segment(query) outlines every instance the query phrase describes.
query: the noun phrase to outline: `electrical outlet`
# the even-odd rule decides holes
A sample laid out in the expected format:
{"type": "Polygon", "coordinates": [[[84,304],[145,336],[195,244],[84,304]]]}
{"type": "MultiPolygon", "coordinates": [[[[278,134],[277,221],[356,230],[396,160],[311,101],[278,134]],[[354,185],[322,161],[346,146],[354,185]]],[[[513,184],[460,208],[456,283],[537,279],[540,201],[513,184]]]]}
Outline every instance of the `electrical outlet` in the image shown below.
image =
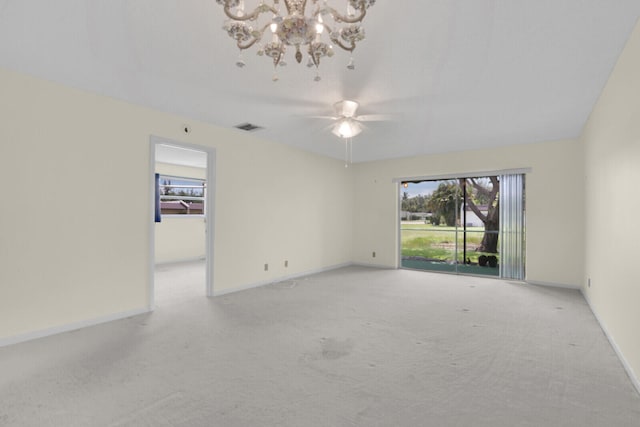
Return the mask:
{"type": "Polygon", "coordinates": [[[284,262],[284,266],[285,268],[288,267],[288,260],[285,260],[284,262]]]}
{"type": "Polygon", "coordinates": [[[590,289],[591,285],[591,278],[588,278],[588,286],[590,289]]]}
{"type": "Polygon", "coordinates": [[[268,271],[268,264],[264,264],[264,271],[268,271]]]}
{"type": "Polygon", "coordinates": [[[376,251],[372,252],[372,257],[375,258],[376,256],[376,252],[374,252],[376,251]]]}

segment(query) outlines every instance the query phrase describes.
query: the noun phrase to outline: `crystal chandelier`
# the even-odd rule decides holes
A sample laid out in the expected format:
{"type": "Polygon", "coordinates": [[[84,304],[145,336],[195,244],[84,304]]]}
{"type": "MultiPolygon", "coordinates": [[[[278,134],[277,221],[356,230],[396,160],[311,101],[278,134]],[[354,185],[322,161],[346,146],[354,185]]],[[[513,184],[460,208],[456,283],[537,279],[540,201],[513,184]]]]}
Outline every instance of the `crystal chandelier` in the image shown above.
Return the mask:
{"type": "MultiPolygon", "coordinates": [[[[320,80],[318,69],[322,58],[334,56],[333,45],[351,53],[351,57],[347,66],[350,71],[356,68],[352,56],[357,43],[365,38],[364,28],[360,25],[365,17],[368,8],[375,4],[375,0],[342,0],[344,13],[340,12],[328,4],[328,0],[261,0],[253,10],[245,9],[245,0],[215,0],[224,7],[224,11],[229,19],[222,28],[236,41],[240,54],[236,64],[239,68],[245,65],[241,52],[256,45],[258,55],[272,58],[274,68],[286,65],[285,56],[287,49],[294,49],[296,62],[301,63],[303,59],[303,51],[308,55],[307,66],[316,68],[315,82],[320,80]],[[286,13],[281,10],[281,2],[285,3],[286,13]]],[[[276,72],[272,80],[278,81],[276,72]]]]}

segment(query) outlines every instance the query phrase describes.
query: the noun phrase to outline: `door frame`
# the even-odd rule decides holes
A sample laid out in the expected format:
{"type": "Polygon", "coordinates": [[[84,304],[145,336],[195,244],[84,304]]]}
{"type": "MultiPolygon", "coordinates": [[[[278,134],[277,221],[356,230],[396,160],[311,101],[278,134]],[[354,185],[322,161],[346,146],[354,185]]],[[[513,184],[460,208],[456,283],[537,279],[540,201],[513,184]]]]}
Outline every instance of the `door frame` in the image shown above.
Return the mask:
{"type": "Polygon", "coordinates": [[[215,148],[201,145],[177,141],[166,138],[150,135],[149,146],[149,179],[150,183],[149,192],[150,207],[149,214],[149,265],[148,310],[153,311],[155,307],[155,232],[156,223],[154,219],[155,215],[155,181],[156,147],[160,145],[168,145],[207,153],[207,168],[206,172],[207,186],[205,205],[205,262],[206,266],[205,283],[205,295],[211,298],[214,294],[214,247],[215,225],[215,193],[216,183],[215,178],[216,152],[215,148]]]}

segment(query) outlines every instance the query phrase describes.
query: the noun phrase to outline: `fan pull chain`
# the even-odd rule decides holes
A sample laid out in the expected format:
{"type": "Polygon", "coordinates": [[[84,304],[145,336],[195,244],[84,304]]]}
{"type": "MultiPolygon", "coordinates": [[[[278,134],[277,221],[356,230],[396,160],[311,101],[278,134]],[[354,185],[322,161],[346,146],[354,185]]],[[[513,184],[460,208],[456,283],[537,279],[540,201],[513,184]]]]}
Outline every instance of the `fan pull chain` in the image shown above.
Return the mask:
{"type": "Polygon", "coordinates": [[[352,138],[349,138],[350,156],[350,164],[352,164],[353,160],[353,149],[352,138]]]}
{"type": "Polygon", "coordinates": [[[345,138],[345,168],[348,168],[350,164],[352,164],[353,160],[352,147],[352,138],[345,138]]]}
{"type": "Polygon", "coordinates": [[[348,141],[349,140],[345,139],[345,168],[348,168],[348,141]]]}

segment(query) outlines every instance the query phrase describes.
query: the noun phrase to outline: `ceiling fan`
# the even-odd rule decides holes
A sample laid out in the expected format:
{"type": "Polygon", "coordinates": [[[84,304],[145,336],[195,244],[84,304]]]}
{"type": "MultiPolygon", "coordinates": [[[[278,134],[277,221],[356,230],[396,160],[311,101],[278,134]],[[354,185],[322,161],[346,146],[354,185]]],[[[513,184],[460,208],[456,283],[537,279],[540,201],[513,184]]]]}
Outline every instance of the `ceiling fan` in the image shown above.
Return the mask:
{"type": "Polygon", "coordinates": [[[361,122],[385,121],[389,119],[388,116],[380,115],[355,115],[359,106],[358,102],[351,100],[342,100],[334,103],[335,116],[311,116],[315,118],[336,120],[336,122],[332,129],[332,133],[341,138],[348,139],[356,136],[361,133],[364,127],[361,122]]]}
{"type": "Polygon", "coordinates": [[[342,100],[334,103],[335,116],[309,116],[313,118],[326,119],[336,121],[332,128],[332,133],[345,141],[345,168],[352,162],[352,138],[361,133],[364,128],[363,122],[385,121],[390,119],[388,116],[380,115],[355,115],[359,106],[358,102],[351,100],[342,100]]]}

